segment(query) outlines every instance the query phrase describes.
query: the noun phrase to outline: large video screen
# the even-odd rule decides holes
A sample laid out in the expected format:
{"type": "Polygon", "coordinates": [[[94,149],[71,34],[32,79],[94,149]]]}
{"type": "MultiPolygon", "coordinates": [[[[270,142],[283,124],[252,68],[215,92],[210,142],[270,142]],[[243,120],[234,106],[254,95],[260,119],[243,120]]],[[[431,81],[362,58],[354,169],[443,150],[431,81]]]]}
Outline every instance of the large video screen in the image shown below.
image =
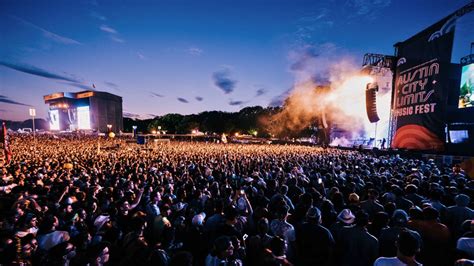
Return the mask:
{"type": "Polygon", "coordinates": [[[468,141],[469,139],[469,135],[467,130],[451,130],[449,131],[451,142],[454,143],[463,143],[468,141]]]}
{"type": "Polygon", "coordinates": [[[462,67],[462,71],[460,89],[459,105],[457,106],[460,108],[464,108],[473,107],[474,105],[474,63],[462,67]]]}
{"type": "Polygon", "coordinates": [[[59,111],[57,110],[50,110],[49,113],[50,121],[49,126],[50,124],[50,130],[60,130],[59,115],[59,111]]]}
{"type": "Polygon", "coordinates": [[[90,115],[89,106],[85,106],[81,107],[77,107],[77,113],[78,125],[78,129],[87,130],[91,129],[90,120],[90,115]]]}

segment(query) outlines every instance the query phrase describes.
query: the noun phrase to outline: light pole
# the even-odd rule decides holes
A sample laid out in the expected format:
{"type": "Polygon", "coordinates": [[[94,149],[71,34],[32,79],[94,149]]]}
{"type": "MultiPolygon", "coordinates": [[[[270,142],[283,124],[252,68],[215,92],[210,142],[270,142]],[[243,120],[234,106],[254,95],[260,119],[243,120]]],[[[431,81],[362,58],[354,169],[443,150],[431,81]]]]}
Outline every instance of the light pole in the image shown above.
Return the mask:
{"type": "Polygon", "coordinates": [[[35,138],[35,122],[36,110],[34,108],[30,108],[29,111],[29,113],[32,118],[33,135],[34,140],[35,138]]]}
{"type": "Polygon", "coordinates": [[[110,139],[111,137],[111,139],[115,137],[115,135],[113,131],[112,130],[112,126],[111,124],[107,124],[108,132],[107,134],[110,139]]]}
{"type": "Polygon", "coordinates": [[[133,127],[132,125],[133,133],[133,138],[136,138],[136,133],[137,127],[135,124],[133,127]]]}

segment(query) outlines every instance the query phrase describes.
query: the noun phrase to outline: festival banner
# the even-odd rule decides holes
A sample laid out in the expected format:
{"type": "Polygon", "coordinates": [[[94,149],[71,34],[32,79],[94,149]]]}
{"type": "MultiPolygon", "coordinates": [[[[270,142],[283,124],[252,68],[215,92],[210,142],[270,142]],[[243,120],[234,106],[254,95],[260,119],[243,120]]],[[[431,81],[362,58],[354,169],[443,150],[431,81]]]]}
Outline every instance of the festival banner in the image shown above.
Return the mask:
{"type": "Polygon", "coordinates": [[[393,92],[392,111],[392,117],[396,122],[396,131],[392,140],[392,148],[398,148],[422,150],[443,150],[445,141],[446,102],[449,83],[449,73],[455,26],[457,15],[451,15],[407,40],[395,45],[398,50],[398,59],[395,74],[395,88],[393,92]]]}

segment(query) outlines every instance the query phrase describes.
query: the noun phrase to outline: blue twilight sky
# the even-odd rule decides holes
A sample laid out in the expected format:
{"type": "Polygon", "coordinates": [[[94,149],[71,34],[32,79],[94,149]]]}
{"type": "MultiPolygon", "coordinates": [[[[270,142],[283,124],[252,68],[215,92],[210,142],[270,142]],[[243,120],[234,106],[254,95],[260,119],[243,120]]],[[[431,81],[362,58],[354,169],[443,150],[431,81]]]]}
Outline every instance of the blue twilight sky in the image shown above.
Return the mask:
{"type": "MultiPolygon", "coordinates": [[[[61,91],[78,91],[96,86],[96,90],[106,91],[123,96],[124,115],[143,118],[174,112],[186,114],[210,110],[236,111],[245,106],[260,105],[264,106],[281,101],[281,97],[295,82],[294,64],[295,54],[309,50],[322,56],[330,55],[330,59],[350,58],[359,65],[365,52],[393,54],[393,44],[411,36],[469,2],[469,0],[285,0],[213,0],[196,0],[116,1],[108,0],[76,1],[0,0],[0,119],[27,120],[30,106],[36,107],[39,118],[46,118],[47,107],[42,100],[43,95],[61,91]]],[[[453,61],[458,62],[460,57],[469,53],[469,45],[473,40],[474,16],[470,14],[458,21],[453,61]]]]}

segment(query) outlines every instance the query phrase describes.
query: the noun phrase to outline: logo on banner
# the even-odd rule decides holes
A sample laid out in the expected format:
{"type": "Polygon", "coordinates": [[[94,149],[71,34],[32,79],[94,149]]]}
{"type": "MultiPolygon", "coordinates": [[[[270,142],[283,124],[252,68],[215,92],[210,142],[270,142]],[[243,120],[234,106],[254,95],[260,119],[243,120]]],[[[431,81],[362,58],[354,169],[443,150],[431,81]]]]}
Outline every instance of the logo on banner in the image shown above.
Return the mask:
{"type": "Polygon", "coordinates": [[[396,82],[397,93],[395,100],[395,110],[394,114],[396,117],[416,115],[434,113],[437,104],[434,98],[432,97],[435,91],[433,87],[437,82],[436,80],[439,73],[440,66],[436,59],[434,59],[401,72],[396,82]]]}
{"type": "Polygon", "coordinates": [[[407,58],[404,57],[400,58],[397,62],[397,67],[401,65],[406,63],[406,59],[407,58]]]}
{"type": "Polygon", "coordinates": [[[444,35],[445,34],[450,32],[454,30],[456,24],[457,16],[453,16],[448,20],[447,20],[443,26],[442,25],[441,29],[435,32],[429,37],[428,42],[430,42],[444,35]]]}

